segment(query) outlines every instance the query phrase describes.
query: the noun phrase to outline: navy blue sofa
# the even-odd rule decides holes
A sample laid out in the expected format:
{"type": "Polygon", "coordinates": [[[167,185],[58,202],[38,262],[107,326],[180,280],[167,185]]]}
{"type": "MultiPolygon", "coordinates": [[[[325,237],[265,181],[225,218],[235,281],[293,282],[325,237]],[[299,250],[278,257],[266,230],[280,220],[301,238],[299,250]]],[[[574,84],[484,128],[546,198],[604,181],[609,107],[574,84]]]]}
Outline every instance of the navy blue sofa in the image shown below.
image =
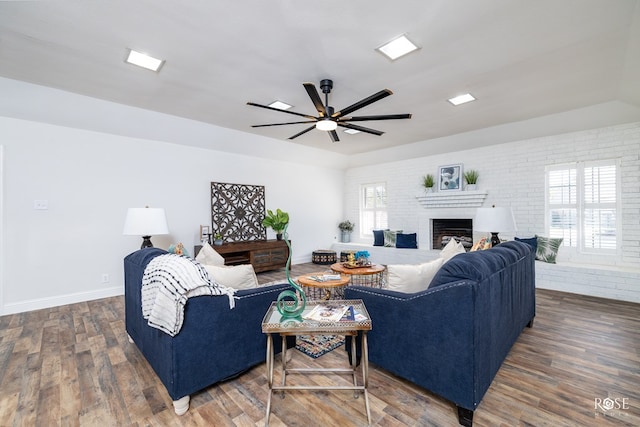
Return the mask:
{"type": "MultiPolygon", "coordinates": [[[[287,283],[236,292],[235,308],[230,309],[228,296],[201,296],[189,299],[185,306],[183,325],[179,333],[173,337],[157,329],[150,327],[142,316],[141,287],[144,269],[153,258],[168,252],[157,248],[144,248],[124,257],[126,331],[163,383],[174,403],[174,410],[180,415],[188,411],[189,395],[216,383],[235,376],[266,360],[266,338],[261,329],[262,320],[271,303],[276,300],[280,291],[291,288],[287,283]]],[[[280,352],[280,340],[275,340],[274,345],[276,352],[280,352]]]]}
{"type": "Polygon", "coordinates": [[[501,244],[489,250],[459,254],[444,264],[433,279],[427,290],[411,294],[367,287],[348,287],[345,291],[345,298],[363,300],[372,320],[373,328],[368,334],[370,362],[398,376],[408,380],[454,403],[457,407],[459,424],[472,426],[473,414],[515,341],[526,326],[531,327],[535,314],[535,282],[534,253],[529,245],[514,241],[501,244]]]}

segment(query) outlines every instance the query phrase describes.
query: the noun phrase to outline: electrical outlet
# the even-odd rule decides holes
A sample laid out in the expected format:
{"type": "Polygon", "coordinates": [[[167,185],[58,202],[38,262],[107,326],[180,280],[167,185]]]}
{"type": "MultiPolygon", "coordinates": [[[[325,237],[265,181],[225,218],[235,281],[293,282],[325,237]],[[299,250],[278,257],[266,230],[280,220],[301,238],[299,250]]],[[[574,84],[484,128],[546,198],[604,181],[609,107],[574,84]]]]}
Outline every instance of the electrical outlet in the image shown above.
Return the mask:
{"type": "Polygon", "coordinates": [[[110,280],[109,275],[110,274],[105,273],[103,274],[102,275],[102,283],[109,283],[110,280]]]}
{"type": "Polygon", "coordinates": [[[46,200],[34,200],[34,210],[48,210],[48,201],[46,200]]]}

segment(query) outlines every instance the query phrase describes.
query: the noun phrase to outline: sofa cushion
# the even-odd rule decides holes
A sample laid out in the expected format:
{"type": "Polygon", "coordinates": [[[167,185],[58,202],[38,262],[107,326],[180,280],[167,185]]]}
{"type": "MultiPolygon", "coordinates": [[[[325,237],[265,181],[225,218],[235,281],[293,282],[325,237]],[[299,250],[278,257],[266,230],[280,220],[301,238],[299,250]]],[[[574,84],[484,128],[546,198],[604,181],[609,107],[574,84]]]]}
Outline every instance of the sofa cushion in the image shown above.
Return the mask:
{"type": "Polygon", "coordinates": [[[388,289],[399,292],[410,293],[419,292],[428,288],[433,278],[445,261],[441,258],[432,261],[420,264],[409,264],[387,265],[388,283],[388,289]]]}
{"type": "Polygon", "coordinates": [[[515,237],[515,240],[518,241],[525,243],[531,246],[535,252],[537,249],[537,237],[525,238],[521,238],[515,237]]]}
{"type": "Polygon", "coordinates": [[[406,248],[417,249],[417,234],[415,233],[403,234],[405,233],[398,233],[396,236],[396,248],[406,248]]]}
{"type": "Polygon", "coordinates": [[[212,279],[219,284],[236,289],[252,289],[258,287],[258,281],[253,266],[250,264],[242,264],[244,265],[228,266],[203,265],[212,279]]]}
{"type": "Polygon", "coordinates": [[[383,231],[384,241],[384,246],[387,247],[395,247],[396,245],[397,234],[402,232],[402,230],[385,230],[383,231]]]}
{"type": "Polygon", "coordinates": [[[440,252],[439,256],[445,263],[455,256],[461,253],[465,253],[466,251],[461,243],[452,238],[445,246],[440,252]]]}
{"type": "Polygon", "coordinates": [[[219,266],[224,266],[225,262],[224,258],[217,252],[213,249],[209,243],[204,243],[200,251],[195,259],[200,263],[204,265],[219,266]]]}
{"type": "Polygon", "coordinates": [[[373,230],[374,241],[373,246],[384,246],[384,230],[373,230]]]}
{"type": "Polygon", "coordinates": [[[473,245],[470,251],[472,252],[477,251],[485,250],[487,249],[491,249],[492,245],[490,240],[485,237],[483,237],[477,242],[473,245]]]}
{"type": "Polygon", "coordinates": [[[537,243],[536,256],[536,260],[538,260],[549,263],[556,263],[556,259],[559,248],[563,240],[562,238],[549,238],[541,236],[536,235],[537,243]]]}

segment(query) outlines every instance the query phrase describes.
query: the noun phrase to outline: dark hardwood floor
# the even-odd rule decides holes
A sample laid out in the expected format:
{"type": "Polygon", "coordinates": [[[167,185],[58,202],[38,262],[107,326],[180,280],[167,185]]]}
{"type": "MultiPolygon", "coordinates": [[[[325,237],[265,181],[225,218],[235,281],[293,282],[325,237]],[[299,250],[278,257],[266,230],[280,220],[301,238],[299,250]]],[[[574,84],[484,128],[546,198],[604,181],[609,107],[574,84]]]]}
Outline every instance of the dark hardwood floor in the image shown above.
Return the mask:
{"type": "MultiPolygon", "coordinates": [[[[0,317],[0,426],[263,426],[267,394],[265,365],[259,365],[237,378],[208,388],[192,396],[190,412],[180,417],[174,414],[171,400],[159,380],[134,345],[128,342],[124,327],[124,301],[122,296],[0,317]]],[[[640,304],[636,304],[543,290],[537,290],[537,316],[532,329],[526,328],[514,346],[475,413],[474,426],[640,426],[640,304]]],[[[452,404],[424,390],[372,366],[370,374],[370,397],[373,426],[458,426],[455,408],[452,404]]],[[[364,402],[347,391],[289,392],[284,399],[273,398],[271,426],[361,426],[366,424],[364,402]]],[[[331,366],[346,363],[345,351],[338,349],[315,360],[294,349],[291,365],[297,367],[331,366]]],[[[330,381],[340,384],[348,383],[348,377],[312,375],[304,380],[322,384],[330,381]]],[[[326,269],[312,264],[293,266],[293,276],[326,269]]],[[[283,279],[284,270],[259,274],[260,283],[283,279]]]]}

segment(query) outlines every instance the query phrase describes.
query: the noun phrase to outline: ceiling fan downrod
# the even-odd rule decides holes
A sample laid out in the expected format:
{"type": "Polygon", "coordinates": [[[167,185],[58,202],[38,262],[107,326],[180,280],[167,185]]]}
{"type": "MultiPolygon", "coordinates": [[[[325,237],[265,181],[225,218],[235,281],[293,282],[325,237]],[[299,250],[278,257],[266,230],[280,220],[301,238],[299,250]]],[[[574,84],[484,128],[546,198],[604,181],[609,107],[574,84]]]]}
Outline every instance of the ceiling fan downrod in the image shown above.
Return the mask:
{"type": "MultiPolygon", "coordinates": [[[[322,91],[325,95],[325,107],[329,108],[328,101],[328,95],[331,91],[333,87],[333,81],[330,79],[324,79],[320,81],[320,87],[322,91]]],[[[332,113],[327,112],[329,117],[332,113]]]]}

